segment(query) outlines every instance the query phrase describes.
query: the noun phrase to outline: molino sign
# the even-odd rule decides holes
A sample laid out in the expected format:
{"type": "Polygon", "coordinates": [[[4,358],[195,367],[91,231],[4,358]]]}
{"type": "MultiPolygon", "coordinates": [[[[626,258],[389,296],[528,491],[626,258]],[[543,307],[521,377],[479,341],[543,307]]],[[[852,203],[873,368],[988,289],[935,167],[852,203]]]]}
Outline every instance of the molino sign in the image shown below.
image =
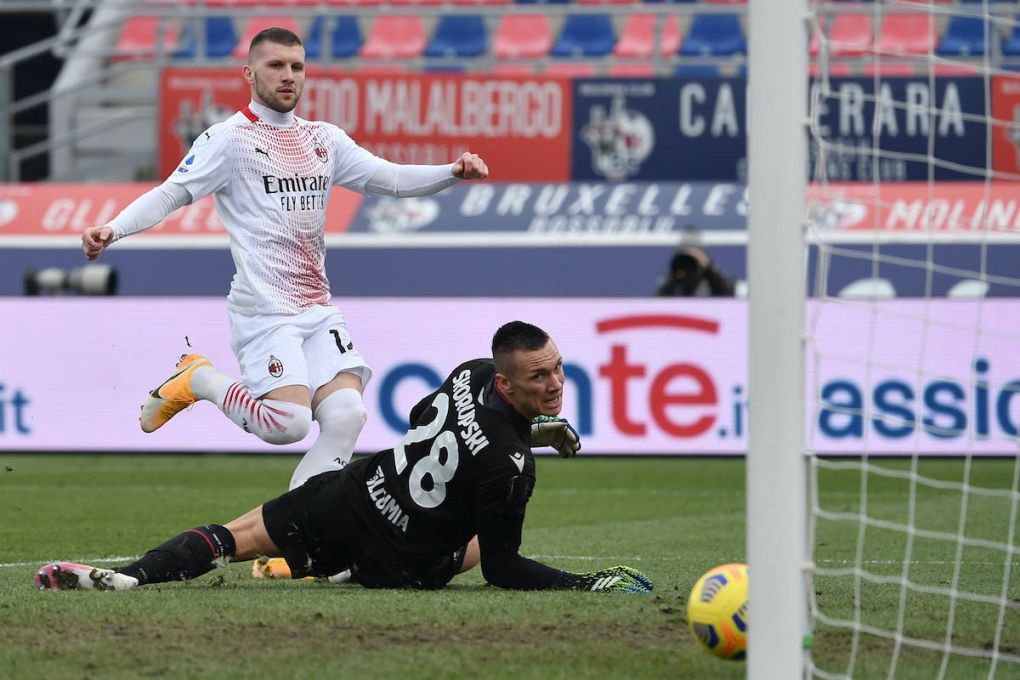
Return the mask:
{"type": "MultiPolygon", "coordinates": [[[[357,446],[361,452],[391,447],[404,432],[407,411],[462,360],[486,355],[493,330],[508,320],[522,317],[548,329],[566,358],[564,413],[581,432],[585,454],[741,454],[746,451],[748,412],[746,303],[740,300],[442,299],[338,299],[356,343],[376,372],[364,395],[370,418],[357,446]]],[[[809,358],[808,393],[816,396],[805,428],[819,453],[867,453],[1015,454],[1020,414],[1020,375],[1015,362],[1015,323],[1020,307],[1016,300],[974,302],[893,300],[874,305],[830,304],[808,310],[815,345],[809,358]]],[[[238,373],[229,345],[225,301],[204,298],[96,300],[45,298],[0,301],[10,331],[0,336],[0,350],[19,359],[0,368],[0,450],[187,451],[303,451],[311,442],[275,448],[240,430],[209,404],[198,404],[154,434],[142,434],[136,421],[143,396],[170,373],[175,357],[185,351],[203,351],[228,374],[238,373]],[[68,375],[95,396],[89,409],[67,394],[68,375]],[[83,363],[72,347],[90,347],[102,359],[83,363]]]]}

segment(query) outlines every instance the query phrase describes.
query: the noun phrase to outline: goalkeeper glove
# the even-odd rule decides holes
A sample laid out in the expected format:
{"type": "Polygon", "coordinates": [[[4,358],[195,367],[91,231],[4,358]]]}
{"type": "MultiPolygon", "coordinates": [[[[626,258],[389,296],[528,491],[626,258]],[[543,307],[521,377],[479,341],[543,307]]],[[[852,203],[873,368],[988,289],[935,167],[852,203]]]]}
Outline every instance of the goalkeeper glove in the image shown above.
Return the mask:
{"type": "Polygon", "coordinates": [[[578,434],[565,418],[553,416],[538,416],[532,420],[531,431],[531,446],[551,446],[556,449],[562,458],[570,458],[580,451],[581,446],[578,434]]]}
{"type": "Polygon", "coordinates": [[[627,566],[617,566],[591,573],[579,574],[565,571],[562,578],[562,586],[572,590],[625,592],[634,593],[647,593],[653,591],[653,584],[644,574],[637,570],[627,566]]]}

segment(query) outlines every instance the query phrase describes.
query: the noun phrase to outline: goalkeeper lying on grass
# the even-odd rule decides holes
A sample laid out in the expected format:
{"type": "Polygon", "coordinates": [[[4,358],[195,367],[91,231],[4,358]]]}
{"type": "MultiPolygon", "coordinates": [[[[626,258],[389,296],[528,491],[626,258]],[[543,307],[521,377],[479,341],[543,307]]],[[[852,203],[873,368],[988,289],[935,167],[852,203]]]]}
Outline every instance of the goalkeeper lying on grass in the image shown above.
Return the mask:
{"type": "Polygon", "coordinates": [[[535,464],[530,446],[553,446],[566,458],[581,450],[576,431],[559,415],[564,384],[563,361],[554,342],[542,329],[516,320],[497,329],[492,342],[492,359],[477,359],[458,365],[437,390],[420,401],[410,412],[411,427],[395,447],[336,470],[316,475],[302,485],[222,526],[213,524],[192,529],[151,550],[135,563],[116,569],[102,569],[66,562],[47,563],[34,577],[38,588],[124,590],[154,583],[195,578],[225,561],[247,561],[263,556],[284,556],[293,578],[334,575],[349,569],[352,581],[368,587],[433,589],[445,586],[454,575],[480,563],[485,581],[502,588],[650,592],[653,583],[634,568],[619,566],[592,573],[571,573],[520,556],[519,551],[526,506],[535,484],[535,464]]]}

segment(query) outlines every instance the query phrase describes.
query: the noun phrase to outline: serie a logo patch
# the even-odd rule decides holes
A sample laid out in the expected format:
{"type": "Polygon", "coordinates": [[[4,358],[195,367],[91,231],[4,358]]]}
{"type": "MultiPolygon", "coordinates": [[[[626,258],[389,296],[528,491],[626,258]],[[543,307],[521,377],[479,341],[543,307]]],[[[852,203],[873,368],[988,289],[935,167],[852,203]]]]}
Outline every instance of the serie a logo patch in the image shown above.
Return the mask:
{"type": "Polygon", "coordinates": [[[273,355],[271,355],[268,364],[268,372],[272,377],[277,378],[283,374],[284,367],[282,361],[273,355]]]}

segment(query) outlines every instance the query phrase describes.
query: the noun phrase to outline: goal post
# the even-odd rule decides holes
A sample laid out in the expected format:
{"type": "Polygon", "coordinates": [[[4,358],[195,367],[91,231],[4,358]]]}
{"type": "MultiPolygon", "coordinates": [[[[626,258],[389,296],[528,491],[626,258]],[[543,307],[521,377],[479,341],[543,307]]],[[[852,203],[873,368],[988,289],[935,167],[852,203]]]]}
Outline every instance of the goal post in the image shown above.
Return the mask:
{"type": "Polygon", "coordinates": [[[802,677],[804,672],[804,640],[807,630],[806,560],[807,556],[806,466],[804,455],[804,330],[806,272],[803,228],[807,169],[807,75],[806,0],[749,0],[749,42],[748,179],[749,201],[748,281],[749,285],[749,446],[747,460],[747,551],[749,571],[749,618],[748,677],[752,680],[802,677]]]}

